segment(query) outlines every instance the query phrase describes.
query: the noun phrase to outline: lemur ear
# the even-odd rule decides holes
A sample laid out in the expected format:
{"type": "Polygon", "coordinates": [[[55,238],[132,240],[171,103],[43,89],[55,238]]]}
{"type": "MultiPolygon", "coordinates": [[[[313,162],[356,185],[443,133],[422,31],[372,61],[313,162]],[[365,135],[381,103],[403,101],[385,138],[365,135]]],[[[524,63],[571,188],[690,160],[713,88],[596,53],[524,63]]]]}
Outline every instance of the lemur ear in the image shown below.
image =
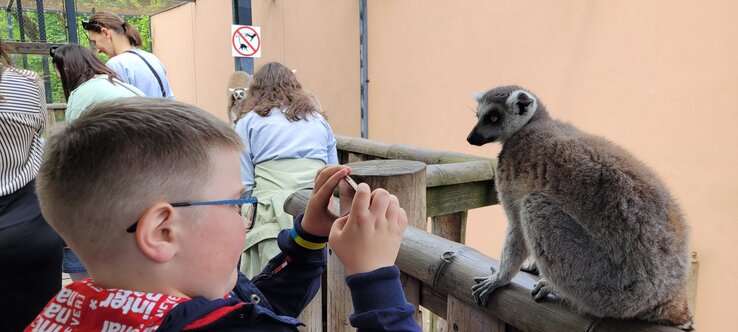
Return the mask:
{"type": "Polygon", "coordinates": [[[476,102],[480,102],[483,96],[484,96],[484,92],[477,92],[473,94],[472,97],[476,102]]]}
{"type": "Polygon", "coordinates": [[[522,115],[528,112],[530,109],[531,104],[534,104],[534,100],[527,95],[526,93],[522,92],[518,94],[516,104],[519,108],[519,115],[522,115]]]}

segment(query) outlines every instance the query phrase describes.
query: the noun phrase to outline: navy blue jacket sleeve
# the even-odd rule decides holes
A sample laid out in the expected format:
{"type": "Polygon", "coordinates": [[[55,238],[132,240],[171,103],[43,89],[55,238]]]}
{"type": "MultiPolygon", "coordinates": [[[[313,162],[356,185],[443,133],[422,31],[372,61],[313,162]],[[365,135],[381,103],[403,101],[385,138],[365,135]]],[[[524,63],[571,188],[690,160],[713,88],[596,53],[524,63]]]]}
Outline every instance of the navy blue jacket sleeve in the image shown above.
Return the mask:
{"type": "Polygon", "coordinates": [[[399,278],[400,274],[399,269],[395,266],[389,266],[365,273],[353,275],[345,278],[350,289],[355,312],[349,318],[351,325],[361,331],[421,331],[420,327],[413,317],[416,308],[406,301],[399,278]]]}
{"type": "Polygon", "coordinates": [[[321,277],[325,269],[327,259],[325,247],[318,249],[308,249],[298,244],[295,239],[296,236],[311,243],[327,243],[327,237],[317,237],[303,231],[301,226],[302,214],[295,219],[293,229],[282,230],[278,236],[278,244],[282,253],[271,259],[263,271],[252,279],[255,286],[265,295],[272,307],[274,312],[278,314],[293,317],[297,317],[317,293],[321,283],[321,277]]]}

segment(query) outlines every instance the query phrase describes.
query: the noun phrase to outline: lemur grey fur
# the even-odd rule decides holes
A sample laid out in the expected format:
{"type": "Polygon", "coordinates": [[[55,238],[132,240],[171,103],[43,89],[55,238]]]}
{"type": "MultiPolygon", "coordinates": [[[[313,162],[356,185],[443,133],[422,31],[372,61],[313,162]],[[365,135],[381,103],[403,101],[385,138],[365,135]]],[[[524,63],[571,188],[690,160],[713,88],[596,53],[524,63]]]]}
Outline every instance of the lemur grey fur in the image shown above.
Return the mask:
{"type": "Polygon", "coordinates": [[[518,86],[502,86],[478,96],[477,123],[466,140],[471,144],[480,146],[490,142],[502,142],[495,179],[498,196],[509,221],[498,272],[493,267],[491,276],[475,278],[473,294],[478,304],[485,305],[493,291],[509,283],[528,255],[532,255],[543,278],[534,286],[533,295],[537,301],[550,295],[563,301],[582,313],[603,317],[640,319],[690,330],[692,326],[687,306],[686,287],[689,260],[688,243],[688,227],[678,206],[665,186],[652,171],[623,149],[603,138],[585,133],[571,125],[550,118],[543,104],[530,92],[518,86]]]}

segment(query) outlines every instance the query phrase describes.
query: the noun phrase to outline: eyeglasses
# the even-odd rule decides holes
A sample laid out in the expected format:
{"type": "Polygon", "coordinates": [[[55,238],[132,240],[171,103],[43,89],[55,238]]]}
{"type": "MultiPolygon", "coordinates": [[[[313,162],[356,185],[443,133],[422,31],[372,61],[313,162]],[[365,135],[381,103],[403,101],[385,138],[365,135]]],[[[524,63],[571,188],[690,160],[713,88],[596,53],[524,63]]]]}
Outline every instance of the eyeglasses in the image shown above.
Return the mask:
{"type": "MultiPolygon", "coordinates": [[[[251,230],[254,224],[256,216],[256,212],[258,204],[256,197],[250,197],[248,198],[233,200],[208,201],[200,202],[183,202],[169,203],[174,207],[183,207],[205,205],[234,205],[235,210],[244,218],[244,223],[247,230],[251,230]]],[[[126,233],[135,233],[137,227],[138,221],[137,221],[126,229],[126,233]]]]}
{"type": "Polygon", "coordinates": [[[84,30],[92,31],[96,32],[100,32],[100,31],[103,26],[102,24],[96,21],[92,20],[90,21],[82,21],[82,26],[84,30]]]}

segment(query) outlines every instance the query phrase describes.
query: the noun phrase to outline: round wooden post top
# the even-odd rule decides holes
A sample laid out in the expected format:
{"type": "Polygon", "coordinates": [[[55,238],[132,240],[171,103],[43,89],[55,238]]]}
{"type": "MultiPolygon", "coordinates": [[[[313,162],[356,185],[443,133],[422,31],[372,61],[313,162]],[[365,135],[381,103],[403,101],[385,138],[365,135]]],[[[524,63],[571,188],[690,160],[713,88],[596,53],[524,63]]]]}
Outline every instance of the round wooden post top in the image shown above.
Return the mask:
{"type": "Polygon", "coordinates": [[[418,161],[404,160],[373,160],[369,161],[363,161],[345,164],[352,168],[352,175],[355,175],[359,177],[378,177],[414,174],[425,170],[426,164],[418,161]]]}

